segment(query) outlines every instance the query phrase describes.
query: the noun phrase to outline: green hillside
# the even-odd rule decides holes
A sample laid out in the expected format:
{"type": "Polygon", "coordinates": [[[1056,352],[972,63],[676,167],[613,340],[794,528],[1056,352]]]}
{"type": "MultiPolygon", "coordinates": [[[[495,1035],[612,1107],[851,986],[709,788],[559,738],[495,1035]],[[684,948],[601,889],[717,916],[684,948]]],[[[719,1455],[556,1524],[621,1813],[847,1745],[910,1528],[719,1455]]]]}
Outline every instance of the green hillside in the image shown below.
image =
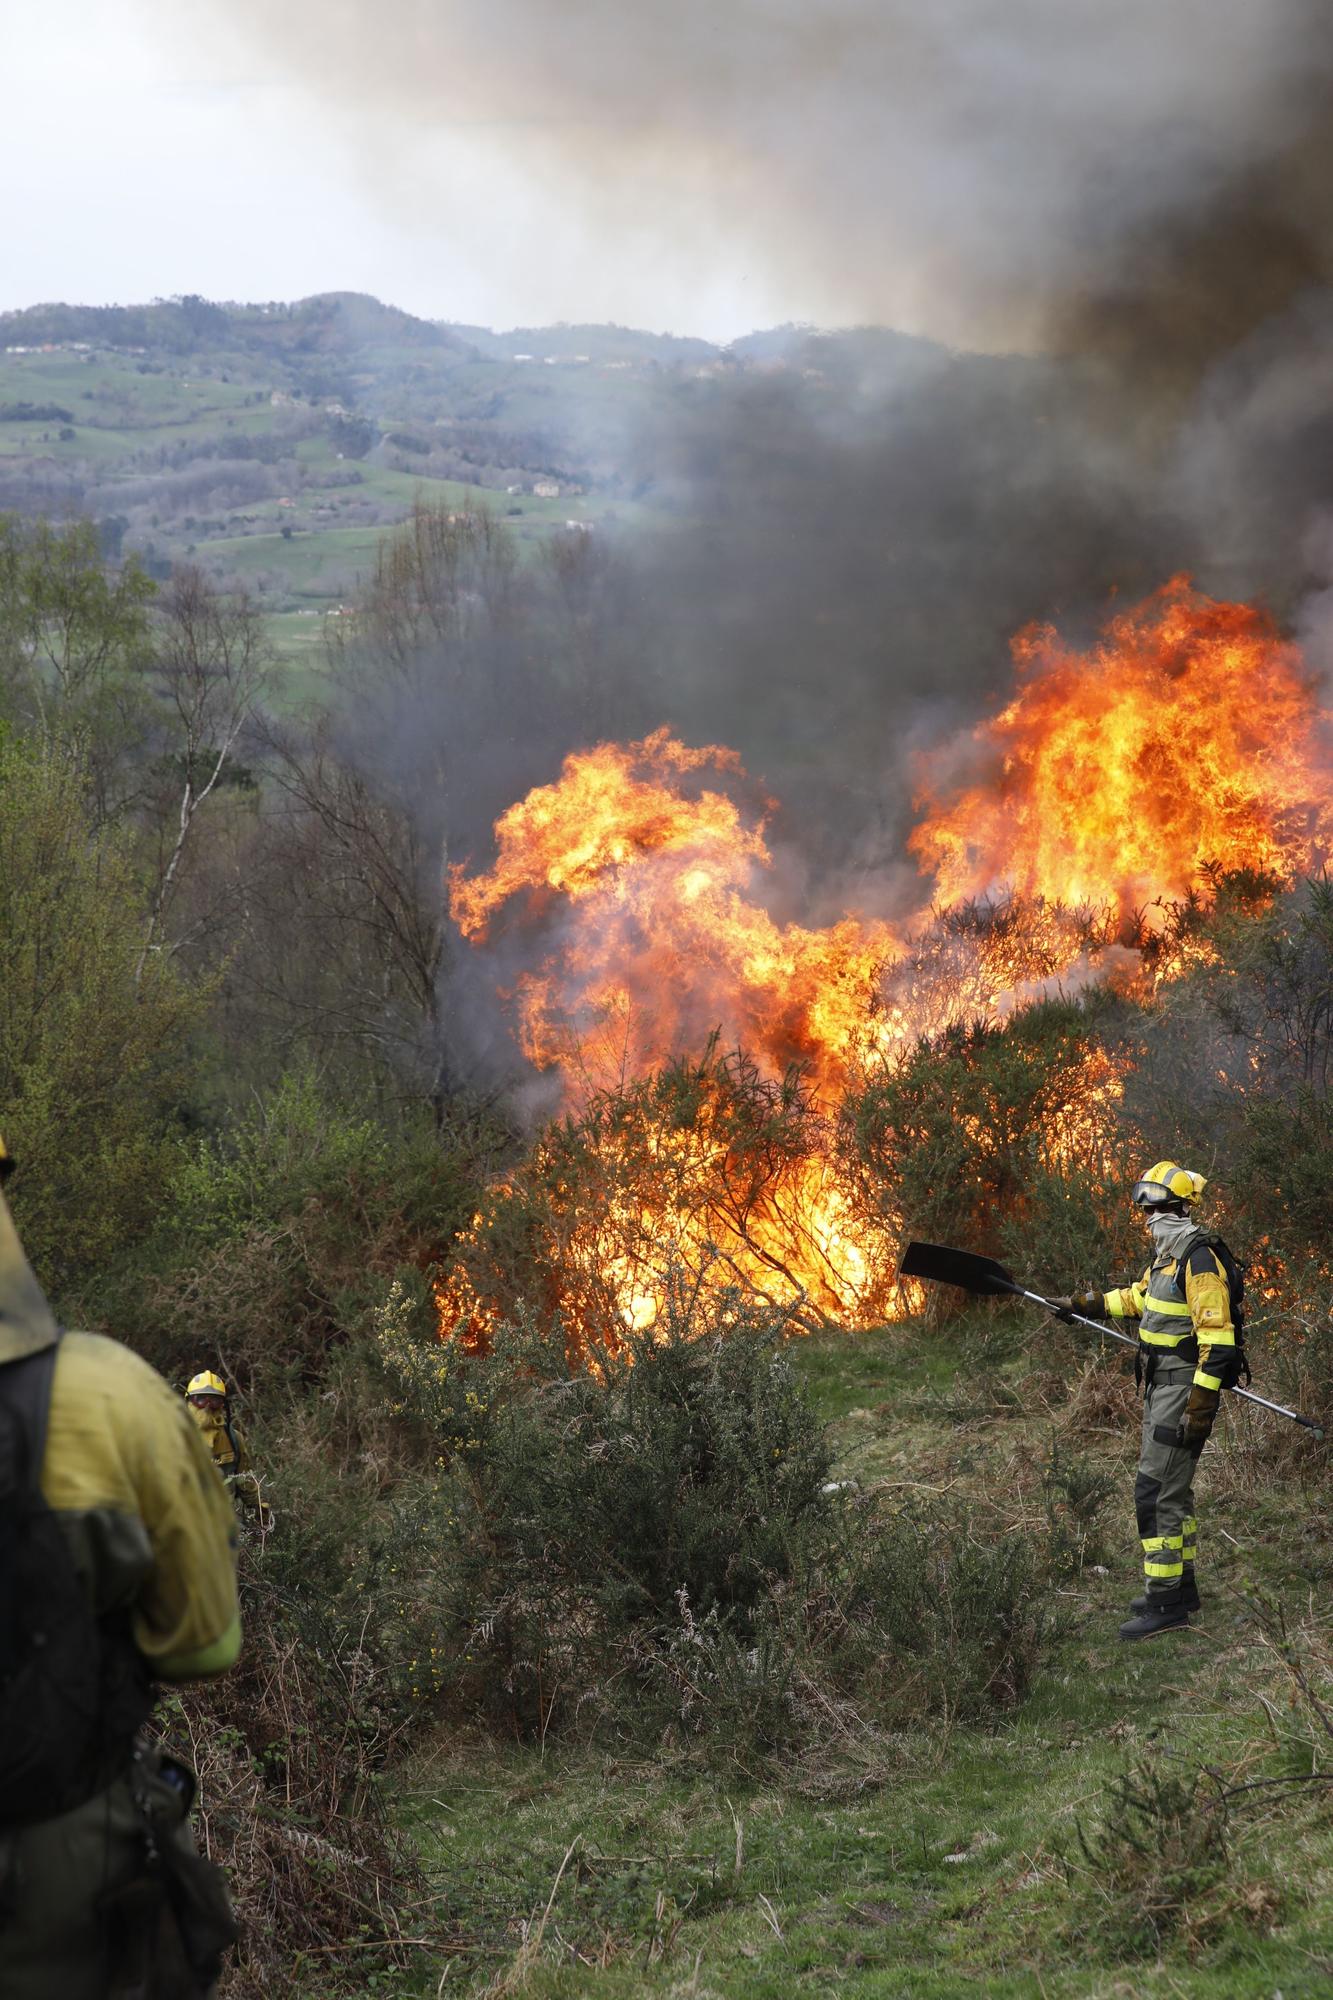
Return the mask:
{"type": "Polygon", "coordinates": [[[871,331],[833,337],[786,327],[722,350],[707,343],[616,327],[564,326],[502,332],[432,324],[358,294],[328,294],[291,304],[216,305],[193,297],[134,308],[45,305],[0,316],[0,512],[93,517],[110,556],[133,548],[158,577],[185,559],[258,595],[286,644],[298,615],[333,611],[367,569],[379,536],[421,500],[459,509],[484,505],[504,514],[526,554],[570,524],[627,526],[653,511],[660,468],[645,442],[690,393],[707,396],[711,376],[795,369],[807,385],[835,390],[841,369],[874,367],[906,378],[941,352],[929,344],[871,331]]]}
{"type": "Polygon", "coordinates": [[[526,329],[513,336],[437,326],[353,295],[332,295],[292,305],[217,307],[196,299],[142,308],[37,307],[0,317],[0,507],[26,515],[86,513],[99,522],[108,554],[135,548],[155,575],[188,558],[225,583],[244,583],[271,609],[273,633],[299,651],[295,617],[334,610],[369,566],[380,535],[419,500],[461,508],[486,505],[506,514],[523,553],[567,526],[630,517],[625,443],[677,377],[715,356],[707,344],[599,328],[526,329]]]}

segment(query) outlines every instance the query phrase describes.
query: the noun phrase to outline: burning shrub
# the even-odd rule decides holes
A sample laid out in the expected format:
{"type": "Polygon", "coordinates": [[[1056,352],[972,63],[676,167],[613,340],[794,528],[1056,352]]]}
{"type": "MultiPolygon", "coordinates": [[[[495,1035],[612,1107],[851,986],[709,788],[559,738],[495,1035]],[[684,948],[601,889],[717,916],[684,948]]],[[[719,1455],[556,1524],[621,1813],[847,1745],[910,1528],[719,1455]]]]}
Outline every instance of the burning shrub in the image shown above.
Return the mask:
{"type": "Polygon", "coordinates": [[[1012,1259],[1024,1268],[1061,1275],[1104,1267],[1104,1219],[1124,1192],[1123,1144],[1116,1120],[1128,1056],[1105,1045],[1096,1010],[1074,1000],[1043,1001],[1016,1014],[1008,1026],[981,1022],[950,1028],[899,1062],[887,1061],[843,1105],[839,1134],[859,1213],[901,1238],[921,1236],[1012,1259]]]}
{"type": "Polygon", "coordinates": [[[886,1307],[893,1277],[890,1252],[852,1229],[845,1195],[828,1155],[827,1131],[799,1067],[772,1079],[743,1051],[720,1054],[715,1037],[699,1059],[681,1058],[618,1089],[597,1091],[582,1114],[547,1129],[520,1167],[490,1195],[464,1239],[440,1293],[441,1324],[473,1345],[522,1309],[561,1318],[572,1349],[614,1347],[658,1320],[676,1277],[737,1292],[808,1327],[837,1318],[873,1317],[886,1307]]]}

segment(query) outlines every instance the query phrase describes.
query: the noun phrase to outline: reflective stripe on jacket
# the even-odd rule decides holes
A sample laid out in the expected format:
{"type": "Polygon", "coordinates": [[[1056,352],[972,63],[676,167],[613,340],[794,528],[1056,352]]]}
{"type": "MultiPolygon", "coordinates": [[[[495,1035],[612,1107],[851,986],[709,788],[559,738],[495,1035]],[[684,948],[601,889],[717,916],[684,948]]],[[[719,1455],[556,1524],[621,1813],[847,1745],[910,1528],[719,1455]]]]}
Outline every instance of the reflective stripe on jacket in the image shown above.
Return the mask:
{"type": "Polygon", "coordinates": [[[1188,1344],[1188,1358],[1197,1358],[1194,1380],[1201,1388],[1220,1389],[1222,1380],[1207,1367],[1214,1350],[1235,1351],[1236,1337],[1231,1315],[1230,1290],[1225,1269],[1210,1245],[1206,1232],[1201,1231],[1180,1260],[1166,1258],[1152,1265],[1137,1283],[1104,1294],[1104,1309],[1114,1319],[1138,1319],[1141,1345],[1155,1352],[1176,1351],[1188,1344]]]}
{"type": "MultiPolygon", "coordinates": [[[[221,1673],[234,1663],[240,1648],[240,1629],[235,1570],[235,1519],[206,1447],[180,1399],[147,1363],[117,1340],[73,1331],[60,1338],[50,1391],[40,1483],[43,1496],[57,1518],[97,1618],[127,1613],[133,1642],[153,1679],[174,1680],[221,1673]]],[[[23,1254],[7,1203],[0,1195],[0,1366],[49,1349],[59,1337],[56,1322],[23,1254]]]]}

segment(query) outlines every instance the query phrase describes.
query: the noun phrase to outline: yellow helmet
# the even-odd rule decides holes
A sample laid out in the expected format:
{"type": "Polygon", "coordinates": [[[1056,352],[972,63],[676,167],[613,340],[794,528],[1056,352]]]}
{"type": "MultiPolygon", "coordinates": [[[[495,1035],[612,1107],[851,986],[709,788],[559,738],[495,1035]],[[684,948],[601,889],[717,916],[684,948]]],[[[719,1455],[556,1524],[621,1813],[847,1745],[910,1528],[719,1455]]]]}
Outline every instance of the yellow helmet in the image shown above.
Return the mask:
{"type": "Polygon", "coordinates": [[[195,1375],[188,1384],[185,1393],[187,1397],[199,1395],[212,1395],[225,1398],[227,1393],[225,1384],[219,1376],[209,1370],[195,1375]]]}
{"type": "Polygon", "coordinates": [[[1170,1161],[1160,1161],[1149,1168],[1135,1184],[1132,1193],[1133,1202],[1142,1209],[1150,1211],[1179,1205],[1188,1208],[1198,1200],[1207,1184],[1206,1177],[1170,1161]]]}

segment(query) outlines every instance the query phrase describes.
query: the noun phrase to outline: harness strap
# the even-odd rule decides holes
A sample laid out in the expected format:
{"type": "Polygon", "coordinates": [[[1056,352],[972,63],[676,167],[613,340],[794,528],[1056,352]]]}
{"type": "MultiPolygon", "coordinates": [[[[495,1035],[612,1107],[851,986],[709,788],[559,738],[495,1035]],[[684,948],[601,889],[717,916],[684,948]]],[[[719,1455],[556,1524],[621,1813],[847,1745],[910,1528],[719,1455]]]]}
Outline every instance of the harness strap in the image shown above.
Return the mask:
{"type": "Polygon", "coordinates": [[[0,1367],[0,1399],[17,1419],[26,1449],[26,1462],[17,1469],[22,1489],[34,1493],[39,1487],[47,1434],[50,1402],[58,1345],[63,1329],[57,1329],[56,1340],[46,1348],[0,1367]]]}

